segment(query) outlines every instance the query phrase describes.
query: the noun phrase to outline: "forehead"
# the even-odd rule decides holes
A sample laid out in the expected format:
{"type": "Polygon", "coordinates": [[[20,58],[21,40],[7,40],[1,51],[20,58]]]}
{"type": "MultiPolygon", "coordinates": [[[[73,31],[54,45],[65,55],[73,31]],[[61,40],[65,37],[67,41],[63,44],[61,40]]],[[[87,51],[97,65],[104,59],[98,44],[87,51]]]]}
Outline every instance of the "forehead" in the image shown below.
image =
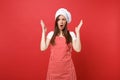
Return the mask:
{"type": "Polygon", "coordinates": [[[61,15],[60,14],[59,19],[66,19],[65,16],[61,15]]]}

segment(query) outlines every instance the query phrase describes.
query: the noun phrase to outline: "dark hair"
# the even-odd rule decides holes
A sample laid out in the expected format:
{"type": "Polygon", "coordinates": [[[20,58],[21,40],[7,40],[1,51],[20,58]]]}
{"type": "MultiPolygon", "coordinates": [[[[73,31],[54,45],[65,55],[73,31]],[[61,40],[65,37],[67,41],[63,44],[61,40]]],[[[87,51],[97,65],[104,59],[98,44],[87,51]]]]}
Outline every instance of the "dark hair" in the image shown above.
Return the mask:
{"type": "MultiPolygon", "coordinates": [[[[58,27],[58,23],[57,22],[59,21],[59,17],[60,15],[56,18],[55,22],[54,31],[54,33],[50,41],[51,44],[54,45],[55,45],[55,37],[59,35],[60,31],[58,27]]],[[[72,42],[71,34],[70,36],[69,30],[67,30],[67,21],[66,24],[63,30],[63,36],[65,37],[67,45],[68,44],[72,42]]]]}

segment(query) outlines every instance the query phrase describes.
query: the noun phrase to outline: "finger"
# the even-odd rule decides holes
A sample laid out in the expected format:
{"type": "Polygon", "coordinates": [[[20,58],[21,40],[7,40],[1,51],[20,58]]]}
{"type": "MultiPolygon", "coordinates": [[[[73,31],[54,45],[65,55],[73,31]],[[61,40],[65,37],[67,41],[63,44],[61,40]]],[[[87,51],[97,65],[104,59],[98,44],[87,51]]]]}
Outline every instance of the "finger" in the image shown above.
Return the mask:
{"type": "Polygon", "coordinates": [[[78,29],[78,27],[75,27],[75,31],[79,30],[78,29]]]}
{"type": "Polygon", "coordinates": [[[41,26],[44,27],[44,23],[42,19],[41,22],[41,26]]]}
{"type": "Polygon", "coordinates": [[[41,20],[41,24],[43,24],[43,20],[41,20]]]}
{"type": "Polygon", "coordinates": [[[81,20],[80,23],[81,26],[83,24],[83,20],[81,20]]]}
{"type": "Polygon", "coordinates": [[[40,20],[40,25],[42,22],[42,20],[40,20]]]}
{"type": "Polygon", "coordinates": [[[79,29],[82,25],[83,24],[83,20],[81,20],[78,26],[79,29]]]}

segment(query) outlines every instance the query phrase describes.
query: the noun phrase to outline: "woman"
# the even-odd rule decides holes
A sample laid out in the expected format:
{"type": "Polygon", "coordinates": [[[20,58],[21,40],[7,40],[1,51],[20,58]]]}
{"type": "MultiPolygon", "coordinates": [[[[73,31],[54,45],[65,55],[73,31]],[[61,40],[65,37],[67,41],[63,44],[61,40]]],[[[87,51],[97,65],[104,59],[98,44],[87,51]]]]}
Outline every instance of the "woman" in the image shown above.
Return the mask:
{"type": "Polygon", "coordinates": [[[80,52],[81,50],[80,34],[79,33],[81,27],[83,23],[82,20],[81,20],[79,24],[75,29],[76,34],[75,36],[74,32],[69,32],[67,29],[67,24],[71,22],[71,16],[70,12],[66,9],[65,8],[62,8],[58,9],[55,15],[55,24],[54,31],[49,32],[47,36],[45,36],[46,34],[46,28],[44,23],[42,19],[41,22],[42,30],[41,45],[40,43],[41,51],[42,51],[46,50],[50,44],[51,50],[51,52],[49,62],[47,76],[47,80],[77,80],[75,71],[73,62],[71,56],[72,47],[76,52],[80,52]]]}

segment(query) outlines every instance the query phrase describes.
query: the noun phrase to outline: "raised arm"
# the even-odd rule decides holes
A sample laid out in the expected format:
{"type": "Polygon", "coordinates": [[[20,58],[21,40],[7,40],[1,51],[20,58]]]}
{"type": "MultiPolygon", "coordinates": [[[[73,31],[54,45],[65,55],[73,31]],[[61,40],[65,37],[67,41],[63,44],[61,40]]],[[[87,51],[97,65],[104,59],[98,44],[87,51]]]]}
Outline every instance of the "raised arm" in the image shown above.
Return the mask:
{"type": "Polygon", "coordinates": [[[44,23],[42,19],[40,23],[42,28],[42,33],[40,46],[40,50],[43,51],[47,49],[49,45],[50,41],[50,39],[46,38],[46,34],[47,28],[46,28],[44,23]]]}
{"type": "Polygon", "coordinates": [[[76,52],[80,52],[81,51],[81,47],[80,34],[80,29],[83,23],[82,19],[79,24],[75,29],[76,35],[76,40],[75,40],[71,43],[73,43],[73,48],[76,52]]]}

